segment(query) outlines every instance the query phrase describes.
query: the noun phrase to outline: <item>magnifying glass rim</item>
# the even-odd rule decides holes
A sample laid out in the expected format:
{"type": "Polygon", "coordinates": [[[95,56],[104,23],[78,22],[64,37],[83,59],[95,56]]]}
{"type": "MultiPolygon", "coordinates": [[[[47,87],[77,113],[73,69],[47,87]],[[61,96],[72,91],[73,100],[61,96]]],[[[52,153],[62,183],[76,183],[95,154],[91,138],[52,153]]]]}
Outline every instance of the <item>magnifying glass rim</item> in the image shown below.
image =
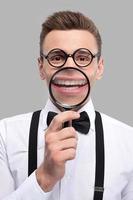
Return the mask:
{"type": "Polygon", "coordinates": [[[76,109],[78,108],[85,102],[88,97],[90,93],[90,83],[89,79],[85,73],[81,70],[77,68],[71,67],[64,67],[66,68],[62,68],[55,72],[52,76],[49,83],[49,92],[53,102],[58,108],[59,105],[59,107],[64,109],[67,110],[72,109],[76,109]],[[73,105],[69,106],[71,105],[66,105],[58,101],[56,100],[58,99],[55,99],[54,95],[53,95],[51,87],[52,81],[56,74],[64,70],[70,70],[68,69],[72,70],[76,70],[83,74],[85,77],[87,81],[88,87],[88,91],[86,96],[85,97],[80,103],[73,105]]]}

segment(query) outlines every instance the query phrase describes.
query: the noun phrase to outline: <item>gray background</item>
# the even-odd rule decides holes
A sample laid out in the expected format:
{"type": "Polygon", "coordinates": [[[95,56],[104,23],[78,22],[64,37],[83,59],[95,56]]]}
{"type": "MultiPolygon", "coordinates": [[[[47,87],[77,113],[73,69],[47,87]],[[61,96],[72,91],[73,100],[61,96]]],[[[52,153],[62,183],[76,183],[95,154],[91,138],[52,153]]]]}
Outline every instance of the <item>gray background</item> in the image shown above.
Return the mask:
{"type": "Polygon", "coordinates": [[[104,0],[83,0],[79,1],[75,0],[50,0],[46,1],[42,0],[11,0],[13,1],[5,0],[0,0],[0,119],[10,116],[32,111],[42,108],[46,102],[47,96],[47,90],[39,76],[37,62],[37,58],[39,54],[39,36],[41,28],[41,24],[48,15],[55,11],[62,10],[74,10],[83,12],[92,18],[98,27],[101,33],[103,41],[103,54],[105,62],[105,71],[103,79],[97,83],[93,90],[93,99],[96,109],[105,113],[132,126],[133,119],[132,114],[132,110],[133,94],[132,90],[133,54],[133,29],[132,20],[133,16],[132,5],[132,1],[122,0],[114,0],[110,1],[104,0]]]}

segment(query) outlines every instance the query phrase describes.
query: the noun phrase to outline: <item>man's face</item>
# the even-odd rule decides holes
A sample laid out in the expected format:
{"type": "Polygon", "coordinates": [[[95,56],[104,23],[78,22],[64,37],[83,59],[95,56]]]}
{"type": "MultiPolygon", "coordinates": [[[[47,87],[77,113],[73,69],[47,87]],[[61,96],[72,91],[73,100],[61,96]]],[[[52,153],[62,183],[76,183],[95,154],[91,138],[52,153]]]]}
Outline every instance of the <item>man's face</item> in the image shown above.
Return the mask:
{"type": "MultiPolygon", "coordinates": [[[[68,54],[73,54],[77,49],[84,48],[89,50],[94,56],[98,51],[97,44],[95,39],[93,35],[89,32],[85,30],[69,30],[65,31],[59,30],[55,30],[48,33],[43,43],[42,50],[43,48],[43,54],[47,55],[52,49],[56,49],[57,48],[62,50],[68,54]]],[[[94,83],[94,82],[102,77],[103,71],[103,60],[101,57],[98,62],[97,57],[93,58],[93,59],[90,65],[81,68],[76,65],[72,57],[68,57],[67,61],[66,62],[62,68],[67,67],[72,67],[81,69],[87,76],[89,79],[91,87],[94,83]]],[[[40,59],[38,59],[40,73],[41,77],[43,80],[45,79],[48,85],[50,80],[52,76],[59,68],[52,67],[44,57],[43,61],[40,59]]],[[[75,86],[75,91],[73,86],[71,90],[70,86],[68,91],[68,89],[57,90],[57,95],[61,97],[66,99],[67,98],[76,96],[76,99],[82,92],[83,94],[84,89],[79,88],[79,91],[75,86]]],[[[74,81],[79,78],[79,76],[73,73],[69,74],[68,75],[68,81],[72,82],[74,79],[74,81]]],[[[67,78],[65,76],[65,82],[67,78]]],[[[78,97],[81,98],[83,97],[78,97]]]]}

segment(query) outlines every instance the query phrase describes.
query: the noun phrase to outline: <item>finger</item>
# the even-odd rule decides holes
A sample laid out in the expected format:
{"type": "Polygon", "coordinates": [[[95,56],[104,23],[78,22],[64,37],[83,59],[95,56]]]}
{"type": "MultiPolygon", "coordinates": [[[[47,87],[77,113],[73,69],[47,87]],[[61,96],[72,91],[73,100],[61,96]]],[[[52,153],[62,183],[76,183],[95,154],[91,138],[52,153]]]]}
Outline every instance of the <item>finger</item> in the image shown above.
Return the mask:
{"type": "Polygon", "coordinates": [[[76,119],[80,117],[80,114],[78,112],[72,111],[64,111],[66,112],[62,112],[55,116],[51,122],[49,126],[49,130],[52,131],[56,131],[61,129],[62,128],[62,124],[67,121],[70,121],[76,119]]]}
{"type": "Polygon", "coordinates": [[[76,149],[77,145],[77,140],[74,138],[71,138],[64,140],[56,142],[57,143],[52,143],[47,147],[50,153],[51,152],[56,152],[58,155],[59,151],[61,151],[67,149],[73,148],[76,149]]]}
{"type": "Polygon", "coordinates": [[[59,141],[60,141],[70,138],[75,138],[77,141],[78,137],[77,134],[74,128],[72,127],[66,127],[68,128],[63,128],[63,129],[57,132],[48,132],[50,133],[46,132],[45,135],[45,142],[47,145],[58,142],[59,141]]]}
{"type": "Polygon", "coordinates": [[[78,141],[78,136],[76,130],[72,127],[65,127],[67,128],[63,128],[63,129],[59,131],[58,138],[60,140],[64,140],[70,138],[76,138],[78,141]]]}
{"type": "Polygon", "coordinates": [[[77,145],[77,140],[74,138],[68,138],[70,139],[62,140],[59,145],[61,150],[69,149],[72,148],[76,149],[77,145]]]}
{"type": "Polygon", "coordinates": [[[76,154],[76,149],[72,148],[68,148],[70,149],[66,149],[62,151],[61,151],[57,154],[56,155],[54,158],[55,161],[59,163],[63,163],[69,160],[71,160],[75,158],[76,154]]]}

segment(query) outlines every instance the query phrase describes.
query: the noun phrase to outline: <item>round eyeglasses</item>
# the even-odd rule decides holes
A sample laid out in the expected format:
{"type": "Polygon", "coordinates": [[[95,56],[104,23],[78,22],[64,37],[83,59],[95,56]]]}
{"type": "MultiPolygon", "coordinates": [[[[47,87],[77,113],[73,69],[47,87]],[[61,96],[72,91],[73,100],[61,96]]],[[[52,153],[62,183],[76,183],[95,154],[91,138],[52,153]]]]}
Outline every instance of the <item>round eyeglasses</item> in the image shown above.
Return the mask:
{"type": "Polygon", "coordinates": [[[99,51],[97,54],[92,54],[88,49],[84,48],[80,48],[73,52],[75,53],[71,54],[68,54],[64,51],[60,49],[56,48],[57,49],[53,49],[46,55],[45,56],[42,52],[41,55],[41,57],[47,59],[48,63],[52,66],[58,68],[59,68],[65,65],[66,61],[67,61],[68,57],[72,57],[75,64],[80,67],[85,67],[91,64],[92,60],[96,57],[100,56],[100,55],[99,51]]]}

